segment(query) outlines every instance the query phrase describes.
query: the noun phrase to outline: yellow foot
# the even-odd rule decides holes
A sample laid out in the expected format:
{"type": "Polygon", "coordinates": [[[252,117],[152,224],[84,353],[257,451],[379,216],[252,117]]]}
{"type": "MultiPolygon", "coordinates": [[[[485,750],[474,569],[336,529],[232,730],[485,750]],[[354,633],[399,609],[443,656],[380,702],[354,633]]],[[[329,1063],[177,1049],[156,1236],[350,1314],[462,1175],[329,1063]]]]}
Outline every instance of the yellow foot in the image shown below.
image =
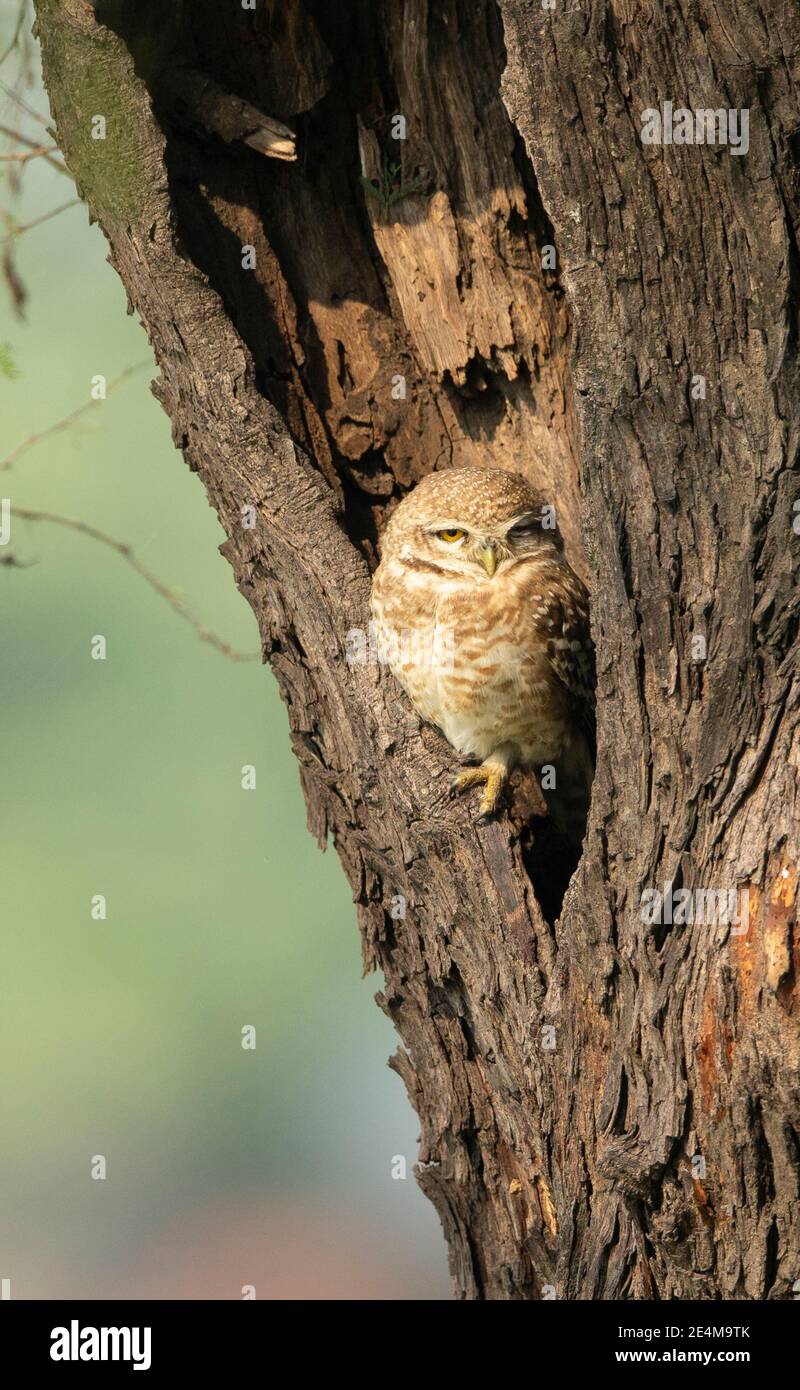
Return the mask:
{"type": "Polygon", "coordinates": [[[485,818],[491,816],[497,808],[507,775],[507,769],[503,764],[486,761],[478,767],[467,769],[458,775],[453,783],[453,792],[461,792],[480,785],[485,787],[479,810],[479,818],[485,818]]]}

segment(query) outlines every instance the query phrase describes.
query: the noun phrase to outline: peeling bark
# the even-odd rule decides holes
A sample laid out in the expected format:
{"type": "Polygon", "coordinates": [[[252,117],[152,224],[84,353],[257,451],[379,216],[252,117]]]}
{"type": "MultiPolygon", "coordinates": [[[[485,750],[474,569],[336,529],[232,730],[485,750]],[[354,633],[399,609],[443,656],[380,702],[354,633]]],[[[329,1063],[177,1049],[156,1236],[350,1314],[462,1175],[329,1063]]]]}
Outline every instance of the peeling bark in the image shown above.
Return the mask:
{"type": "Polygon", "coordinates": [[[441,1215],[459,1298],[787,1298],[800,1271],[798,1212],[797,625],[793,515],[798,463],[798,13],[778,0],[674,3],[657,12],[620,0],[541,7],[531,0],[264,1],[252,12],[206,0],[176,6],[165,23],[154,0],[36,0],[45,74],[64,155],[110,244],[112,260],[150,336],[161,372],[155,390],[229,537],[224,547],[284,696],[314,834],[334,840],[357,901],[366,967],[384,971],[381,1002],[403,1041],[393,1062],[421,1119],[419,1181],[441,1215]],[[370,566],[387,508],[430,469],[473,462],[516,468],[555,500],[572,564],[590,576],[599,679],[598,769],[586,848],[556,924],[541,867],[548,829],[529,786],[520,785],[511,814],[483,827],[446,794],[453,758],[439,735],[421,726],[385,671],[345,660],[346,632],[367,626],[370,566]],[[296,132],[298,160],[284,164],[185,124],[179,96],[188,70],[296,132]],[[679,105],[750,109],[750,151],[641,144],[639,113],[669,98],[679,105]],[[663,888],[749,891],[748,930],[679,920],[643,924],[641,893],[663,888]],[[90,140],[91,115],[107,114],[107,141],[90,140]],[[391,139],[395,114],[407,116],[406,140],[391,139]],[[557,271],[541,269],[546,246],[557,250],[557,271]],[[243,269],[242,246],[255,248],[255,268],[243,269]]]}

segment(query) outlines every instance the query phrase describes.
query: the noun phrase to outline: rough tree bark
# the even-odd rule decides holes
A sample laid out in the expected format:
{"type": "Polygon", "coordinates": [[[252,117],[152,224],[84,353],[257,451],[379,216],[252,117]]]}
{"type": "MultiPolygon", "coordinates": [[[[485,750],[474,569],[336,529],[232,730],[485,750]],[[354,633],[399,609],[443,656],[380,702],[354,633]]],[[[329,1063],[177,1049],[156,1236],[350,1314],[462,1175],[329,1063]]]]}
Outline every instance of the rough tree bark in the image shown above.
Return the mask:
{"type": "Polygon", "coordinates": [[[800,13],[780,0],[678,0],[655,7],[613,0],[339,0],[192,0],[165,10],[156,0],[36,0],[44,68],[61,146],[156,352],[157,394],[229,537],[224,547],[283,692],[314,834],[335,842],[358,904],[366,967],[384,971],[382,1002],[404,1044],[393,1061],[421,1118],[419,1181],[443,1219],[457,1297],[494,1299],[787,1298],[800,1274],[798,1024],[798,612],[793,504],[798,491],[798,208],[800,13]],[[384,670],[345,660],[347,630],[366,627],[371,564],[386,508],[429,469],[473,462],[518,468],[553,494],[573,561],[590,577],[599,675],[599,760],[586,847],[557,921],[531,847],[545,827],[521,805],[486,827],[446,794],[453,758],[436,733],[422,728],[384,670]],[[647,146],[640,140],[640,113],[669,99],[677,106],[749,109],[750,153],[709,146],[647,146]],[[747,934],[717,923],[642,923],[641,893],[664,885],[750,890],[747,934]],[[190,101],[203,73],[205,112],[227,91],[297,132],[297,161],[266,158],[190,101]],[[391,138],[395,113],[407,117],[407,139],[391,138]],[[91,138],[94,115],[107,117],[106,139],[91,138]],[[242,245],[255,248],[255,268],[243,269],[242,245]],[[542,269],[544,246],[555,247],[555,269],[542,269]],[[406,898],[406,917],[392,918],[394,896],[406,898]]]}

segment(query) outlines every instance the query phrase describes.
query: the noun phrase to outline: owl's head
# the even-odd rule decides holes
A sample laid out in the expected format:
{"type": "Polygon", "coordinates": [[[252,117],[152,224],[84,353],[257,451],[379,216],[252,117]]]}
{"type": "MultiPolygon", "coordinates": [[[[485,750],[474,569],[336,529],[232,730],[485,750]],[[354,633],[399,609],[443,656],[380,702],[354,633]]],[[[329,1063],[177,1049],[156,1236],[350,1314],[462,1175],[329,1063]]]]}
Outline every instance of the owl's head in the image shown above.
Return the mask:
{"type": "Polygon", "coordinates": [[[447,469],[425,477],[397,507],[388,524],[381,543],[382,558],[424,564],[445,573],[480,579],[484,583],[535,552],[562,555],[563,544],[556,526],[554,512],[521,476],[498,469],[447,469]]]}

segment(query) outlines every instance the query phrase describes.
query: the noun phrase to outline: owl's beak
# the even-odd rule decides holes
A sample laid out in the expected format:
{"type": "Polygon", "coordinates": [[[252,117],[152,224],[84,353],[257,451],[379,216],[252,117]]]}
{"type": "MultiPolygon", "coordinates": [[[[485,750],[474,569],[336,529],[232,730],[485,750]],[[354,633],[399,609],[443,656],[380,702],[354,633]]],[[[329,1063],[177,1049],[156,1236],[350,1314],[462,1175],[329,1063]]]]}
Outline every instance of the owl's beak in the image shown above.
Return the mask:
{"type": "Polygon", "coordinates": [[[480,559],[489,577],[492,578],[496,570],[497,563],[496,552],[493,546],[487,546],[480,551],[480,559]]]}

